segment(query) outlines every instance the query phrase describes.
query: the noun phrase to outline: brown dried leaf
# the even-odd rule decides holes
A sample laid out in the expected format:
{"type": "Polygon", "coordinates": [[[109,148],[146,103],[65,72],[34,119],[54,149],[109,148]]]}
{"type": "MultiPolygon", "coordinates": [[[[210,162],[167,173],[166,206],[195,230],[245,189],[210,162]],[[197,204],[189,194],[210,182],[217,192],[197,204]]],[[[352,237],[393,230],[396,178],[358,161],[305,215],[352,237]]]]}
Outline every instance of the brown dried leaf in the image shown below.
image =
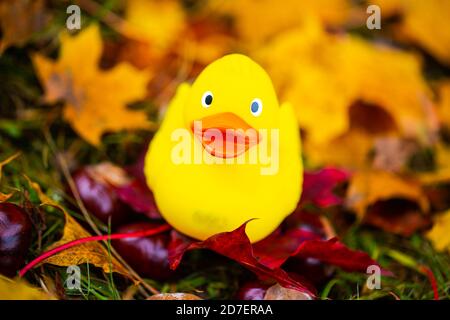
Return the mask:
{"type": "Polygon", "coordinates": [[[7,48],[10,46],[22,46],[27,42],[34,32],[41,30],[49,21],[49,16],[45,10],[45,4],[44,0],[2,0],[0,3],[0,26],[3,36],[0,42],[0,54],[7,48]]]}

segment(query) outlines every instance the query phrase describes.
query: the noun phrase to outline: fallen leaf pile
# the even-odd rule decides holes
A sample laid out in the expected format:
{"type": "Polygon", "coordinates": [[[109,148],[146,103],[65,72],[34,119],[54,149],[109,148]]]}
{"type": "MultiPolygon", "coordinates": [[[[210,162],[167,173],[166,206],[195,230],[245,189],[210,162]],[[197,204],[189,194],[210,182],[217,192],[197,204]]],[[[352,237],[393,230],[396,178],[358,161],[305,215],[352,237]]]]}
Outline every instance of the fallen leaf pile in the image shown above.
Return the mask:
{"type": "Polygon", "coordinates": [[[252,271],[262,279],[272,278],[284,287],[294,289],[314,297],[314,291],[309,283],[292,278],[280,268],[291,256],[303,259],[315,259],[322,262],[340,267],[345,270],[353,272],[366,272],[368,265],[379,265],[365,253],[351,250],[334,238],[326,241],[310,235],[314,239],[308,239],[308,235],[299,236],[295,237],[287,231],[285,235],[277,234],[272,235],[252,246],[245,232],[245,227],[250,221],[233,231],[217,234],[201,242],[196,242],[180,236],[173,232],[173,240],[170,246],[169,256],[170,264],[173,269],[177,268],[185,252],[194,249],[209,249],[232,259],[236,261],[252,271]],[[289,246],[283,245],[288,238],[289,246]],[[284,255],[283,257],[278,257],[274,259],[274,255],[284,255]]]}

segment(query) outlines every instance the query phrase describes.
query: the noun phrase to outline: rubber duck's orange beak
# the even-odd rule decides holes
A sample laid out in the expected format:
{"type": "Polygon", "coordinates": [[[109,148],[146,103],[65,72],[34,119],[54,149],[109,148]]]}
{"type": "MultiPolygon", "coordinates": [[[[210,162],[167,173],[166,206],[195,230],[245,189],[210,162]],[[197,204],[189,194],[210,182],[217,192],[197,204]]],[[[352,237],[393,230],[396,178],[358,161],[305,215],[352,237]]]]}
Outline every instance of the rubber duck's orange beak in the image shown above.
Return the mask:
{"type": "Polygon", "coordinates": [[[205,150],[214,156],[222,158],[234,158],[245,152],[251,147],[258,144],[260,140],[259,132],[238,116],[230,112],[224,112],[205,117],[192,123],[191,129],[194,134],[201,142],[205,150]]]}

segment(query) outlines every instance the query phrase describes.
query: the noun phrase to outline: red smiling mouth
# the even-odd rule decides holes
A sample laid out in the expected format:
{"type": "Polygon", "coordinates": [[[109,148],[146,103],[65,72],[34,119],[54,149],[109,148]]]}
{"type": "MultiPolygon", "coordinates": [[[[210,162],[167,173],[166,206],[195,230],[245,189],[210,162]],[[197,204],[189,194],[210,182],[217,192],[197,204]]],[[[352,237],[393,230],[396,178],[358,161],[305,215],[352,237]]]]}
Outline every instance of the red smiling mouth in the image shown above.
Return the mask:
{"type": "Polygon", "coordinates": [[[213,156],[221,158],[234,158],[244,153],[253,146],[258,144],[260,140],[258,132],[241,118],[233,113],[226,112],[209,116],[193,122],[191,126],[191,129],[196,137],[200,140],[204,149],[213,156]]]}

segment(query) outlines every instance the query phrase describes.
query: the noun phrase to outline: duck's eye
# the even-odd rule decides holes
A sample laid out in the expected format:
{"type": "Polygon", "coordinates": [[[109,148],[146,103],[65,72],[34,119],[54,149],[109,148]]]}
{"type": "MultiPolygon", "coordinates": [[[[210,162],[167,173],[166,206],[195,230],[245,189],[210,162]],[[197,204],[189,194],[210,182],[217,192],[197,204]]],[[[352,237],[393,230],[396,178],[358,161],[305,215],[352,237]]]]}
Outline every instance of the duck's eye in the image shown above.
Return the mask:
{"type": "Polygon", "coordinates": [[[209,108],[211,105],[213,100],[213,96],[211,92],[209,91],[207,91],[203,94],[201,102],[203,107],[205,108],[209,108]]]}
{"type": "Polygon", "coordinates": [[[251,113],[255,116],[259,116],[261,114],[262,110],[263,107],[262,102],[259,98],[255,98],[251,103],[250,105],[250,109],[251,113]]]}

